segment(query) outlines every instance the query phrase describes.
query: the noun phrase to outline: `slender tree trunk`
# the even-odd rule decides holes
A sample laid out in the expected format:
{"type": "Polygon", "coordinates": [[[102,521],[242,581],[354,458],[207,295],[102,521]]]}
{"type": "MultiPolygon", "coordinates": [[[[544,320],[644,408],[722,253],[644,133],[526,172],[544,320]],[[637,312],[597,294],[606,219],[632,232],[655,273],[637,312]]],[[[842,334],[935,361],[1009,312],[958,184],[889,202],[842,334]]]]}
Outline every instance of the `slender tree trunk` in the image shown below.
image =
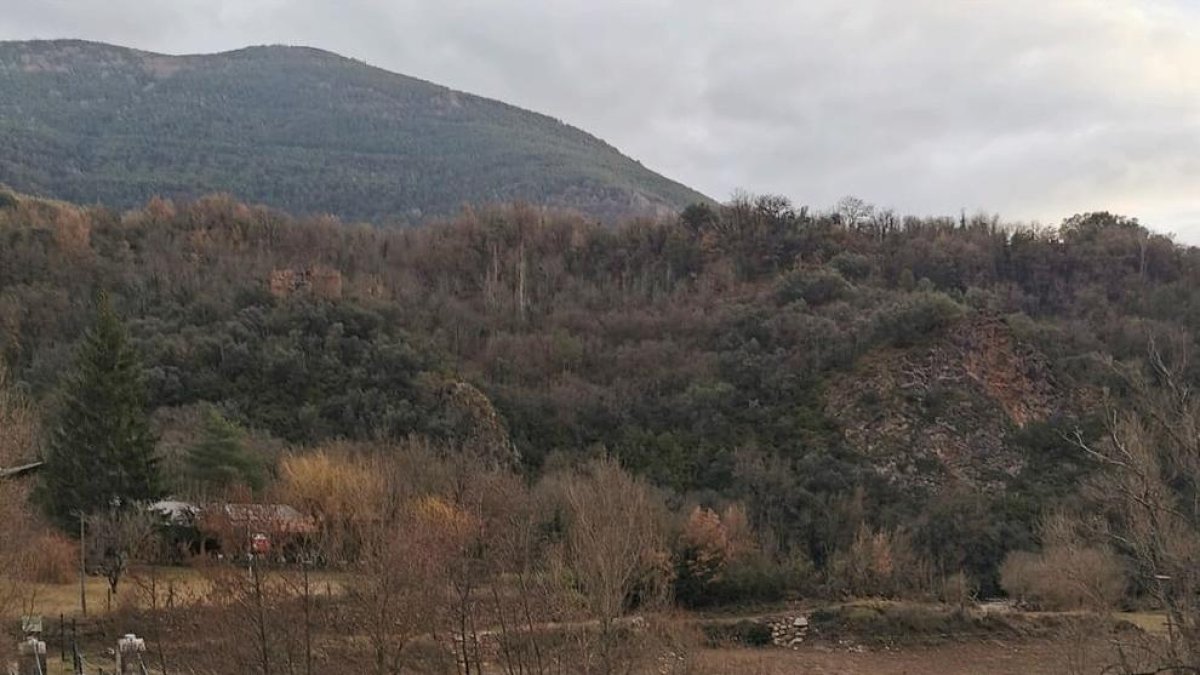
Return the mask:
{"type": "Polygon", "coordinates": [[[79,568],[80,599],[82,616],[87,618],[86,585],[86,561],[85,554],[86,548],[84,512],[81,510],[79,514],[80,547],[79,568]]]}
{"type": "Polygon", "coordinates": [[[310,579],[309,563],[306,558],[302,564],[303,606],[305,625],[304,641],[305,651],[305,675],[313,675],[312,630],[312,597],[310,579]]]}
{"type": "Polygon", "coordinates": [[[270,675],[271,670],[270,659],[270,653],[267,630],[265,601],[261,575],[256,560],[252,560],[250,568],[255,604],[256,618],[256,627],[261,671],[263,675],[270,675]]]}

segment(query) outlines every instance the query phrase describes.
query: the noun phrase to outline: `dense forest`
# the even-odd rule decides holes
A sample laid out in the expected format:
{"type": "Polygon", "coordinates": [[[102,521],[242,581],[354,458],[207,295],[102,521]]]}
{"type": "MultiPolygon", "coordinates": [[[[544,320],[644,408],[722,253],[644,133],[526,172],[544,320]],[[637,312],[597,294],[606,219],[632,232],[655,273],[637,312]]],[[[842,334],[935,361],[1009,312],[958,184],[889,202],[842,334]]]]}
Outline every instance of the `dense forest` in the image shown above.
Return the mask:
{"type": "Polygon", "coordinates": [[[1187,347],[1200,327],[1200,250],[1182,247],[1128,218],[1100,212],[1077,216],[1050,230],[1007,224],[994,217],[911,218],[849,199],[820,214],[775,197],[740,197],[723,206],[694,205],[676,216],[603,226],[571,213],[521,206],[483,208],[419,228],[390,230],[320,218],[299,219],[219,195],[175,203],[159,199],[126,213],[4,193],[0,198],[0,351],[15,383],[49,415],[60,404],[59,387],[102,290],[128,326],[143,363],[156,436],[175,490],[182,490],[183,443],[219,416],[240,428],[261,458],[338,439],[366,442],[424,437],[455,446],[473,445],[530,477],[607,455],[656,484],[676,507],[741,503],[772,555],[821,569],[865,527],[904,533],[940,575],[967,572],[985,593],[996,592],[1000,564],[1011,550],[1036,547],[1039,519],[1058,504],[1081,498],[1077,486],[1093,467],[1073,440],[1096,437],[1106,408],[1125,395],[1113,363],[1140,361],[1152,344],[1187,347]]]}
{"type": "Polygon", "coordinates": [[[256,47],[220,54],[176,57],[81,41],[0,42],[0,181],[24,191],[86,203],[101,203],[122,208],[139,206],[152,196],[197,197],[209,192],[225,192],[296,213],[324,214],[380,223],[418,222],[430,216],[454,214],[465,203],[528,201],[572,208],[600,219],[673,211],[705,197],[642,166],[593,136],[548,117],[383,70],[314,48],[256,47]]]}

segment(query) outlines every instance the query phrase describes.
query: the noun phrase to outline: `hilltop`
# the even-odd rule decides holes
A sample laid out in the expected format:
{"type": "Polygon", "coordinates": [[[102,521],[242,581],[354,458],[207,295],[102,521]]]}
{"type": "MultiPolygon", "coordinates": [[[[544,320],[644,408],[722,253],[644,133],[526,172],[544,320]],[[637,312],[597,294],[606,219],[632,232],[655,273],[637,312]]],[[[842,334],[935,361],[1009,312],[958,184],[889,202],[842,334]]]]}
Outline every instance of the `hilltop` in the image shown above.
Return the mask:
{"type": "Polygon", "coordinates": [[[410,223],[456,213],[463,204],[521,201],[576,210],[604,221],[635,215],[661,215],[708,198],[642,166],[599,139],[550,117],[391,72],[318,49],[282,46],[254,47],[211,55],[172,56],[83,41],[0,42],[0,182],[27,193],[129,209],[154,196],[177,198],[223,192],[301,215],[328,213],[349,220],[410,223]]]}

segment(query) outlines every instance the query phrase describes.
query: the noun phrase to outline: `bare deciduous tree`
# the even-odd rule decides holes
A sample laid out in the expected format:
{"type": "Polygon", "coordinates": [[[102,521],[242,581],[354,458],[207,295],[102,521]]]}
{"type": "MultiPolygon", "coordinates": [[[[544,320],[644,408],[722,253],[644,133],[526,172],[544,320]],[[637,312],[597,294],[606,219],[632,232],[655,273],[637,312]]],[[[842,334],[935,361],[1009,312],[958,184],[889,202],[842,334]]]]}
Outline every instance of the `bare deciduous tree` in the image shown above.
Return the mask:
{"type": "Polygon", "coordinates": [[[1152,340],[1147,369],[1121,369],[1132,394],[1133,408],[1111,413],[1106,437],[1097,443],[1087,443],[1077,434],[1076,441],[1101,467],[1090,493],[1107,508],[1110,525],[1107,532],[1114,548],[1132,559],[1135,579],[1167,614],[1169,631],[1166,647],[1159,660],[1161,667],[1178,672],[1200,672],[1200,569],[1195,562],[1200,559],[1200,401],[1185,377],[1189,344],[1183,339],[1171,341],[1169,353],[1152,340]]]}
{"type": "Polygon", "coordinates": [[[922,594],[928,591],[928,581],[932,576],[927,562],[917,554],[907,533],[901,529],[893,531],[871,529],[865,522],[860,524],[854,539],[845,550],[837,552],[832,558],[829,573],[831,585],[857,597],[879,596],[886,597],[904,597],[922,594]]]}
{"type": "Polygon", "coordinates": [[[669,589],[670,565],[666,542],[662,501],[654,496],[647,484],[624,471],[615,460],[605,459],[591,462],[578,474],[562,479],[559,487],[568,520],[565,540],[567,564],[588,617],[598,623],[598,634],[594,649],[588,649],[580,671],[608,674],[625,671],[626,663],[620,648],[633,643],[622,635],[620,619],[635,606],[645,609],[657,607],[665,600],[669,589]]]}
{"type": "MultiPolygon", "coordinates": [[[[36,534],[28,502],[28,487],[21,481],[0,479],[0,617],[11,616],[20,605],[26,586],[16,576],[26,566],[30,543],[36,534]]],[[[36,447],[37,428],[33,414],[27,403],[10,388],[4,368],[0,363],[0,468],[18,465],[30,459],[36,447]]],[[[11,646],[5,641],[0,647],[0,661],[6,661],[7,651],[11,646]]]]}
{"type": "Polygon", "coordinates": [[[365,636],[372,655],[369,671],[378,675],[398,674],[405,666],[406,649],[419,636],[436,634],[446,600],[447,565],[467,516],[446,501],[431,494],[422,483],[433,461],[424,448],[409,445],[395,450],[388,456],[377,455],[359,460],[370,467],[370,473],[382,481],[381,488],[367,493],[370,501],[355,524],[354,539],[359,542],[358,555],[347,590],[347,608],[352,625],[365,636]]]}
{"type": "Polygon", "coordinates": [[[263,675],[294,672],[294,664],[299,660],[289,637],[293,630],[293,618],[285,610],[290,596],[280,574],[264,565],[262,561],[252,558],[247,566],[217,565],[206,569],[210,593],[209,601],[216,617],[212,627],[220,647],[210,658],[213,672],[253,672],[263,675]]]}
{"type": "Polygon", "coordinates": [[[1104,541],[1097,541],[1095,533],[1100,524],[1062,512],[1055,512],[1046,517],[1039,528],[1043,549],[1038,553],[1018,551],[1009,554],[1001,568],[1001,583],[1010,596],[1042,609],[1055,610],[1085,610],[1100,614],[1113,610],[1124,595],[1126,572],[1120,561],[1104,541]]]}
{"type": "Polygon", "coordinates": [[[157,533],[155,517],[151,512],[140,509],[114,509],[87,517],[86,555],[90,566],[103,574],[109,585],[110,592],[115,595],[121,580],[131,562],[151,552],[156,544],[155,538],[157,533]]]}
{"type": "Polygon", "coordinates": [[[497,502],[504,504],[490,519],[486,536],[491,573],[490,598],[499,633],[499,661],[506,675],[546,675],[561,671],[561,664],[548,645],[544,645],[545,627],[551,622],[562,619],[567,609],[564,593],[553,573],[550,562],[556,543],[547,532],[548,511],[516,476],[498,476],[493,488],[499,492],[497,502]],[[510,581],[506,584],[497,583],[502,577],[510,581]]]}

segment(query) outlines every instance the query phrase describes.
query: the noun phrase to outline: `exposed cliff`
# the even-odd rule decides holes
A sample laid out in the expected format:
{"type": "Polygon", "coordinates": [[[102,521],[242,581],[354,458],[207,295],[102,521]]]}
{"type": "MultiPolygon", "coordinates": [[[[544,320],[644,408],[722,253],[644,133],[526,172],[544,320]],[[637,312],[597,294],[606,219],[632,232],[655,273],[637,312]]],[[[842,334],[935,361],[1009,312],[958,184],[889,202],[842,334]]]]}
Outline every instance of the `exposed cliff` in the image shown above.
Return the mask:
{"type": "Polygon", "coordinates": [[[1045,357],[1031,347],[1018,341],[1004,321],[996,317],[980,316],[965,320],[946,337],[932,344],[906,349],[889,348],[864,356],[853,373],[837,379],[828,390],[827,413],[841,425],[848,445],[867,456],[880,472],[903,487],[934,489],[954,483],[987,489],[996,488],[1006,476],[1015,475],[1022,467],[1022,457],[1006,440],[1014,430],[1074,408],[1070,397],[1057,382],[1045,357]]]}

